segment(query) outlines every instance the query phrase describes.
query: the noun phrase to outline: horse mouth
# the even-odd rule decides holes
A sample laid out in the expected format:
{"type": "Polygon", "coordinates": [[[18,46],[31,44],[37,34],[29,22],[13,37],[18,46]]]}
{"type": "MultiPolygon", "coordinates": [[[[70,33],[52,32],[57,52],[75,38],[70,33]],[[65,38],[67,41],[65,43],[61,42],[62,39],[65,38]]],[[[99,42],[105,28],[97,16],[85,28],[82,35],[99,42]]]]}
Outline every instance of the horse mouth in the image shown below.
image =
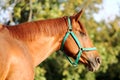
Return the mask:
{"type": "Polygon", "coordinates": [[[98,70],[100,66],[100,63],[98,63],[87,60],[86,63],[84,63],[82,62],[88,70],[94,72],[98,70]]]}
{"type": "Polygon", "coordinates": [[[93,72],[98,70],[100,65],[99,64],[95,64],[89,61],[87,66],[86,66],[88,70],[93,72]]]}

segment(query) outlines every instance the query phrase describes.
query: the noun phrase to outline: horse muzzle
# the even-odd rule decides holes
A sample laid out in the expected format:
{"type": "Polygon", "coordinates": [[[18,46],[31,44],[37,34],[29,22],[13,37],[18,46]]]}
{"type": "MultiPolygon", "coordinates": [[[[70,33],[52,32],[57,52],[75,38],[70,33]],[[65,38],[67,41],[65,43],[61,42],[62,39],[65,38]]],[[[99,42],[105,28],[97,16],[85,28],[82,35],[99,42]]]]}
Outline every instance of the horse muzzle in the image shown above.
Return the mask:
{"type": "Polygon", "coordinates": [[[88,70],[93,72],[98,70],[100,66],[101,62],[101,58],[99,57],[97,57],[91,60],[87,60],[87,65],[85,66],[89,69],[88,70]]]}

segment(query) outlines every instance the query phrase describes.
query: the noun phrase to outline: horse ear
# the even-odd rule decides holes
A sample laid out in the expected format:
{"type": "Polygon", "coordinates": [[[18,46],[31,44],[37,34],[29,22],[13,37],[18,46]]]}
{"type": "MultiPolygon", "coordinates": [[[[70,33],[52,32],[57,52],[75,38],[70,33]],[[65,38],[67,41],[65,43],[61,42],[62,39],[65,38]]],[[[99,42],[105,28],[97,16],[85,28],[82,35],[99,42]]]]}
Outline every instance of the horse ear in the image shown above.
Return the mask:
{"type": "Polygon", "coordinates": [[[82,10],[75,15],[74,16],[75,21],[78,21],[82,14],[84,10],[85,9],[80,9],[82,10]]]}

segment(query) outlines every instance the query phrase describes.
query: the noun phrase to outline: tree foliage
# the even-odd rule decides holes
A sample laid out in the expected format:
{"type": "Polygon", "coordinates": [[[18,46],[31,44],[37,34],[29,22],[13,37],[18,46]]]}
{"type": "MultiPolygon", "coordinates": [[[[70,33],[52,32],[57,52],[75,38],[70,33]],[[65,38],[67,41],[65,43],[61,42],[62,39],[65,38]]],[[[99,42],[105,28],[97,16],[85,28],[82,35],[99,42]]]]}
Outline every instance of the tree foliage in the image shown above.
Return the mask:
{"type": "MultiPolygon", "coordinates": [[[[95,7],[95,4],[99,4],[103,1],[99,0],[92,0],[86,10],[86,11],[80,20],[82,21],[87,28],[87,30],[89,34],[101,56],[102,60],[102,64],[99,71],[92,73],[94,72],[88,72],[84,66],[82,65],[81,64],[76,67],[70,65],[66,58],[62,55],[64,54],[58,54],[58,52],[56,52],[52,55],[35,69],[35,80],[116,80],[120,79],[120,71],[119,73],[120,67],[120,63],[119,65],[120,59],[120,19],[119,17],[114,20],[113,22],[105,23],[105,21],[98,23],[94,20],[92,14],[96,12],[97,12],[98,8],[95,7]]],[[[69,16],[79,11],[85,4],[84,5],[85,1],[83,0],[75,0],[77,1],[71,0],[21,0],[16,3],[12,17],[12,21],[16,23],[17,24],[24,22],[30,21],[43,19],[54,18],[64,16],[69,16]],[[32,11],[32,13],[30,16],[30,12],[32,11]],[[31,19],[33,20],[28,20],[31,19]]],[[[9,0],[8,4],[10,5],[14,3],[15,3],[16,0],[9,0]]]]}

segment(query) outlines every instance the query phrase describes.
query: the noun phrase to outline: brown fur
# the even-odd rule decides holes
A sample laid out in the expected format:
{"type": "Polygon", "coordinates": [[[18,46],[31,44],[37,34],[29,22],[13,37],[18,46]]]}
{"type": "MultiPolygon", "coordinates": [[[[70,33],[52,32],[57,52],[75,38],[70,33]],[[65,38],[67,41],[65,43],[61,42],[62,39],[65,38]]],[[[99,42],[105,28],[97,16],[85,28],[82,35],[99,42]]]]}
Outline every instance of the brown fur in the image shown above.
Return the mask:
{"type": "MultiPolygon", "coordinates": [[[[43,61],[50,55],[54,52],[60,49],[61,43],[63,39],[63,38],[68,30],[68,25],[67,18],[65,17],[61,18],[53,19],[46,20],[43,20],[31,22],[28,22],[13,26],[1,25],[0,26],[0,80],[34,80],[34,68],[43,61]]],[[[78,13],[77,16],[71,16],[71,21],[73,29],[73,31],[76,35],[80,42],[83,47],[93,47],[93,45],[90,39],[89,38],[87,33],[85,29],[79,21],[76,21],[81,13],[78,13]],[[84,32],[82,33],[86,34],[81,36],[80,32],[84,32]]],[[[96,52],[98,51],[89,51],[91,52],[83,53],[80,59],[80,63],[81,62],[86,65],[87,65],[93,69],[93,70],[97,70],[99,68],[99,64],[101,64],[95,59],[99,57],[99,54],[96,52]],[[89,63],[90,62],[95,65],[94,66],[89,63]]],[[[65,51],[67,55],[69,55],[74,58],[75,58],[75,56],[78,51],[78,47],[75,42],[72,38],[73,37],[69,36],[65,43],[64,48],[65,51]]]]}
{"type": "Polygon", "coordinates": [[[63,33],[63,31],[64,31],[68,28],[66,27],[65,29],[65,25],[67,25],[66,22],[66,20],[64,16],[63,18],[57,19],[53,19],[45,20],[30,22],[31,23],[28,22],[13,26],[8,26],[6,25],[9,31],[13,37],[18,38],[22,40],[27,40],[25,39],[30,40],[36,39],[35,38],[37,33],[38,34],[43,34],[43,33],[47,35],[45,36],[53,36],[59,33],[63,33]]]}

